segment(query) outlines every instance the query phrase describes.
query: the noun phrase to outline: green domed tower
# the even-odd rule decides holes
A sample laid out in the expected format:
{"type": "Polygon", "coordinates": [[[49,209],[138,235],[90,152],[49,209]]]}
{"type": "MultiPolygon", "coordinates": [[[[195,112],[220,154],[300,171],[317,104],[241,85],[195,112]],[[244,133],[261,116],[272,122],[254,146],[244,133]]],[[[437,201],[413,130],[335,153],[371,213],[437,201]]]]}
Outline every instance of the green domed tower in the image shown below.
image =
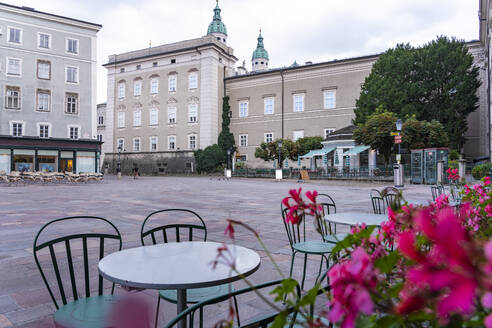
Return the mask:
{"type": "Polygon", "coordinates": [[[269,57],[267,50],[264,48],[263,39],[260,28],[260,33],[257,40],[258,40],[257,47],[254,51],[252,57],[252,70],[253,72],[268,69],[269,57]]]}
{"type": "Polygon", "coordinates": [[[222,21],[221,16],[221,9],[220,9],[218,4],[218,0],[217,0],[217,4],[214,10],[214,12],[213,21],[209,24],[208,28],[207,35],[212,35],[216,37],[219,41],[226,43],[227,37],[227,30],[225,25],[222,21]]]}

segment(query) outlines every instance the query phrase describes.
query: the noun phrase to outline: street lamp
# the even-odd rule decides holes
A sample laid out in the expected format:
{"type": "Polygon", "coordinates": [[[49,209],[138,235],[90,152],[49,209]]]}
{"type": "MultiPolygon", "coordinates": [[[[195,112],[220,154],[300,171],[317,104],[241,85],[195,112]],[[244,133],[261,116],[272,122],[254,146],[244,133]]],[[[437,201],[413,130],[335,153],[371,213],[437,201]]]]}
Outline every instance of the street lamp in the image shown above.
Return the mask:
{"type": "Polygon", "coordinates": [[[282,149],[282,140],[280,140],[282,139],[278,140],[278,168],[281,169],[282,169],[282,164],[281,166],[282,160],[282,151],[281,153],[282,149]]]}
{"type": "Polygon", "coordinates": [[[118,156],[117,169],[117,176],[119,180],[121,177],[121,154],[122,150],[123,150],[121,145],[117,148],[118,152],[118,156]]]}
{"type": "MultiPolygon", "coordinates": [[[[402,127],[403,123],[401,119],[397,119],[396,124],[396,128],[398,132],[398,136],[400,136],[400,132],[402,129],[402,127]]],[[[400,143],[398,143],[398,156],[397,160],[398,164],[400,164],[401,158],[401,154],[400,143]]]]}

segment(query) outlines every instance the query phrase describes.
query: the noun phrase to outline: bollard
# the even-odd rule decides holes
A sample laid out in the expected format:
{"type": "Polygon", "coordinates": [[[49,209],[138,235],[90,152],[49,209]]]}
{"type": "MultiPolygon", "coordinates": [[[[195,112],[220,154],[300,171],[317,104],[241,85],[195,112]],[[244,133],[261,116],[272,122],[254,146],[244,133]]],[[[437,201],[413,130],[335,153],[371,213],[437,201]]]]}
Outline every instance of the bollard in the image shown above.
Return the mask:
{"type": "Polygon", "coordinates": [[[439,160],[437,163],[437,184],[440,185],[444,184],[444,162],[443,160],[439,160]]]}
{"type": "Polygon", "coordinates": [[[404,187],[403,176],[403,165],[401,164],[396,163],[393,165],[394,173],[394,185],[396,188],[400,188],[404,187]]]}
{"type": "Polygon", "coordinates": [[[466,171],[466,161],[464,159],[460,159],[459,162],[458,172],[460,177],[460,181],[463,182],[465,181],[466,171]]]}

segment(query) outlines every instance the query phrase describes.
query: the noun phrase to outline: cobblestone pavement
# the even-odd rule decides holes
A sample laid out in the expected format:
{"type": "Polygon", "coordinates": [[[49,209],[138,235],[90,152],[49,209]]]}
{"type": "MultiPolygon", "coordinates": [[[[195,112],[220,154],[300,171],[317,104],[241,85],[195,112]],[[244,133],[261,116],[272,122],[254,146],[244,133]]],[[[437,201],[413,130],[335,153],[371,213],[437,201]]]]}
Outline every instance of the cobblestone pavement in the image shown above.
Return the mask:
{"type": "MultiPolygon", "coordinates": [[[[276,182],[272,180],[254,179],[234,179],[229,181],[197,177],[142,177],[135,180],[125,177],[121,181],[109,176],[104,182],[76,185],[31,185],[11,187],[0,185],[0,328],[11,327],[53,327],[52,315],[55,308],[43,283],[33,259],[32,246],[34,236],[43,224],[54,218],[76,215],[93,215],[105,217],[114,223],[122,233],[124,248],[139,246],[139,228],[146,215],[155,210],[166,208],[188,208],[196,211],[204,218],[209,232],[208,241],[224,241],[225,219],[229,217],[246,222],[258,231],[284,273],[288,273],[291,253],[285,231],[280,217],[279,204],[289,189],[301,187],[308,191],[313,189],[332,195],[337,205],[337,212],[356,210],[372,212],[369,194],[371,188],[384,188],[384,184],[373,184],[337,181],[309,182],[301,184],[291,181],[276,182]]],[[[237,244],[257,250],[262,258],[261,268],[250,278],[256,283],[280,278],[253,235],[245,231],[237,231],[237,244]]],[[[406,186],[404,194],[408,199],[424,201],[431,197],[429,186],[406,186]]],[[[175,315],[175,305],[162,301],[160,321],[162,325],[175,315]]],[[[308,260],[308,287],[316,277],[320,259],[308,260]]],[[[225,316],[225,305],[207,314],[208,326],[225,316]]],[[[140,294],[155,305],[156,291],[146,291],[140,294]]],[[[253,309],[261,308],[257,301],[251,300],[244,305],[253,309]]],[[[300,257],[296,264],[295,276],[300,277],[302,261],[300,257]]],[[[80,231],[83,227],[75,224],[70,227],[73,232],[80,231]]],[[[126,293],[118,288],[116,293],[126,293]]],[[[313,233],[312,238],[319,238],[313,233]]],[[[236,283],[237,288],[243,283],[236,283]]]]}

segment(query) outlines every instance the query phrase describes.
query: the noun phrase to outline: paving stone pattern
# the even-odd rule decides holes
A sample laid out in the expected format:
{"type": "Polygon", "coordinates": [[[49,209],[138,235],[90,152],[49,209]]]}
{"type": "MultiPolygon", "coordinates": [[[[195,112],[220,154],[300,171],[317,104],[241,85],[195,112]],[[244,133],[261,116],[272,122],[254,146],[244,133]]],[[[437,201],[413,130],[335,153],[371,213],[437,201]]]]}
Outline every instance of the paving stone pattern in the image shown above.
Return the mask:
{"type": "MultiPolygon", "coordinates": [[[[121,181],[110,176],[100,183],[65,185],[31,185],[10,187],[0,184],[0,328],[13,327],[53,327],[52,315],[55,308],[43,283],[33,258],[32,249],[34,236],[43,224],[54,218],[77,215],[93,215],[107,218],[116,225],[122,234],[124,248],[140,246],[139,234],[142,221],[152,211],[167,208],[185,208],[194,210],[204,218],[208,229],[208,241],[225,241],[224,233],[226,217],[241,220],[258,231],[284,273],[288,274],[291,252],[280,214],[280,200],[287,195],[289,189],[302,187],[306,190],[314,189],[332,196],[336,203],[338,212],[356,210],[372,212],[369,194],[370,189],[377,188],[381,189],[386,185],[349,182],[309,182],[300,184],[293,181],[276,182],[272,180],[254,179],[234,179],[229,181],[200,177],[141,177],[135,180],[124,176],[121,181]]],[[[266,282],[280,277],[252,234],[238,228],[236,244],[257,250],[262,258],[261,268],[249,278],[255,283],[266,282]]],[[[406,186],[404,194],[411,200],[427,200],[431,197],[429,186],[406,186]]],[[[222,304],[206,314],[206,327],[211,327],[219,320],[225,318],[228,304],[222,304]]],[[[249,296],[240,302],[241,312],[250,313],[267,310],[258,300],[249,296]]],[[[175,304],[161,302],[160,322],[162,326],[176,314],[175,304]]],[[[309,258],[308,263],[308,276],[307,287],[311,286],[318,272],[319,258],[309,258]]],[[[149,303],[150,311],[155,311],[156,291],[148,290],[140,293],[149,303]]],[[[302,272],[302,258],[298,257],[295,267],[295,277],[299,279],[302,272]]],[[[84,229],[83,223],[74,223],[66,232],[77,232],[84,229]]],[[[41,263],[49,263],[49,255],[41,255],[41,263]]],[[[319,238],[309,223],[311,238],[319,238]]],[[[74,252],[74,258],[80,258],[80,248],[74,252]]],[[[76,261],[76,272],[82,269],[81,263],[76,261]]],[[[235,288],[245,287],[244,282],[237,282],[235,288]]],[[[122,294],[127,292],[118,287],[115,293],[122,294]]],[[[90,274],[96,274],[96,260],[90,274]]],[[[90,289],[98,290],[95,283],[90,289]]]]}

